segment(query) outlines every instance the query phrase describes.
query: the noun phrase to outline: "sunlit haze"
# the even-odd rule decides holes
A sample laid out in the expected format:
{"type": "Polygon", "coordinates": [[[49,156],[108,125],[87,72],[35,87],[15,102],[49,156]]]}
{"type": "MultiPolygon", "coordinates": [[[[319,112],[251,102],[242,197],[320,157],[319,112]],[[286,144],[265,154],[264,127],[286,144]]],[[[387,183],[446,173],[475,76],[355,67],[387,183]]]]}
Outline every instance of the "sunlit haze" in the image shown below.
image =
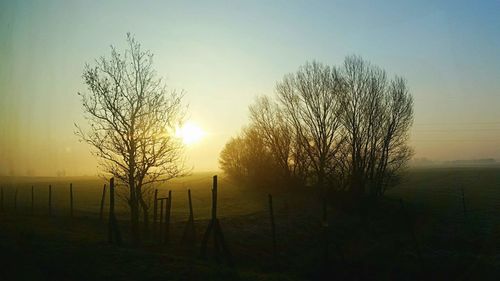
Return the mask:
{"type": "Polygon", "coordinates": [[[190,146],[199,142],[200,142],[205,135],[206,133],[199,127],[195,124],[191,122],[188,121],[181,127],[176,130],[176,136],[182,139],[183,143],[188,146],[190,146]]]}
{"type": "Polygon", "coordinates": [[[390,75],[398,74],[406,79],[414,98],[415,119],[410,141],[416,157],[443,160],[491,158],[500,159],[500,1],[256,1],[94,1],[1,1],[0,10],[0,175],[93,175],[97,173],[97,161],[89,152],[89,147],[74,135],[74,123],[85,123],[78,93],[87,91],[82,78],[84,65],[102,56],[110,56],[110,44],[124,50],[126,33],[131,32],[140,43],[154,54],[154,68],[170,88],[185,92],[185,101],[188,105],[187,125],[177,131],[186,145],[186,162],[197,171],[217,170],[219,154],[227,140],[238,133],[248,121],[248,107],[258,95],[273,94],[275,83],[307,61],[315,60],[331,65],[340,65],[346,56],[356,54],[387,70],[390,75]]]}

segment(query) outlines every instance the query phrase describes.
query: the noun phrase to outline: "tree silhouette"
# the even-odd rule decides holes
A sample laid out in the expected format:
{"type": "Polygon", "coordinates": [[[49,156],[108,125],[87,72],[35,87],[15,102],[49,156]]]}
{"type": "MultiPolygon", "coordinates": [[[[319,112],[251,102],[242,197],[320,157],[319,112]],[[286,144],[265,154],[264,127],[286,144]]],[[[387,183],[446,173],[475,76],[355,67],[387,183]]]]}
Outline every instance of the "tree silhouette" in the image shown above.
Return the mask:
{"type": "Polygon", "coordinates": [[[245,132],[227,144],[221,155],[222,160],[231,159],[231,166],[225,165],[230,162],[221,161],[221,168],[229,174],[235,173],[233,167],[250,175],[254,169],[261,168],[262,164],[256,165],[244,160],[246,148],[252,144],[262,144],[261,153],[246,153],[251,157],[269,158],[268,153],[273,160],[265,163],[273,163],[282,174],[293,182],[300,184],[312,184],[322,189],[348,190],[357,197],[366,194],[381,196],[388,187],[396,183],[402,170],[412,155],[412,150],[408,145],[409,133],[413,120],[413,101],[404,79],[399,77],[389,80],[385,71],[356,56],[351,56],[346,58],[342,67],[330,67],[317,62],[307,63],[294,73],[286,75],[276,86],[276,95],[272,97],[260,97],[250,108],[250,128],[255,131],[252,138],[245,132]]]}
{"type": "Polygon", "coordinates": [[[336,159],[337,153],[344,139],[341,131],[339,99],[338,98],[340,89],[338,81],[338,74],[336,69],[319,63],[305,63],[296,73],[286,75],[282,81],[278,82],[276,89],[277,97],[296,136],[295,138],[307,157],[311,179],[319,188],[324,189],[325,185],[336,159]]]}
{"type": "Polygon", "coordinates": [[[344,164],[347,164],[350,188],[355,194],[363,194],[367,192],[374,196],[380,196],[388,186],[392,185],[397,178],[398,172],[405,165],[412,155],[412,151],[407,143],[409,136],[409,130],[413,122],[413,102],[412,97],[409,93],[404,79],[397,77],[389,81],[385,71],[368,63],[361,58],[356,56],[346,57],[341,73],[341,114],[342,124],[347,145],[344,164]]]}
{"type": "Polygon", "coordinates": [[[110,58],[101,57],[92,65],[86,65],[83,75],[84,81],[88,88],[88,92],[80,93],[84,115],[89,125],[86,129],[76,125],[77,129],[76,134],[92,147],[92,153],[98,157],[100,166],[103,172],[110,174],[126,187],[125,197],[130,208],[132,238],[134,243],[139,243],[141,238],[139,223],[139,216],[142,208],[145,230],[148,230],[149,206],[146,196],[147,187],[156,182],[162,182],[180,175],[184,172],[182,153],[183,149],[181,142],[173,136],[175,127],[181,125],[184,114],[184,107],[182,103],[183,94],[173,91],[167,92],[166,86],[153,69],[153,55],[148,51],[141,50],[141,46],[131,35],[127,34],[128,49],[121,54],[112,46],[110,58]]]}
{"type": "Polygon", "coordinates": [[[276,176],[279,172],[279,168],[271,152],[265,144],[262,136],[258,130],[253,126],[244,129],[242,135],[235,138],[232,138],[225,146],[221,152],[219,162],[221,167],[229,177],[241,183],[256,185],[262,187],[269,187],[276,182],[276,176]]]}

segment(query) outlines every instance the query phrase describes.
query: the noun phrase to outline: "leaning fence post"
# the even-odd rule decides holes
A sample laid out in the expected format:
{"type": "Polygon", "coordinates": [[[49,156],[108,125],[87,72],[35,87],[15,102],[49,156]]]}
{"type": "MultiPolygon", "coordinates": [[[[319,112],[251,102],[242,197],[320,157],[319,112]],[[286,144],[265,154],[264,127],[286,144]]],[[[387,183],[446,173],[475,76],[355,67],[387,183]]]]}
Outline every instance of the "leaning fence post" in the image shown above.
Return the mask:
{"type": "Polygon", "coordinates": [[[31,214],[34,215],[34,187],[32,184],[31,189],[31,214]]]}
{"type": "Polygon", "coordinates": [[[70,217],[73,218],[73,187],[71,182],[70,185],[70,217]]]}
{"type": "Polygon", "coordinates": [[[104,184],[102,194],[100,206],[100,211],[99,218],[102,222],[103,221],[104,215],[105,196],[106,194],[106,184],[104,184]]]}
{"type": "Polygon", "coordinates": [[[216,189],[216,176],[214,176],[214,181],[212,189],[212,203],[211,218],[209,222],[208,226],[203,237],[201,245],[200,254],[202,258],[206,258],[207,244],[211,233],[214,226],[216,217],[215,218],[216,212],[216,193],[214,193],[214,189],[216,189]]]}
{"type": "Polygon", "coordinates": [[[276,235],[275,224],[273,206],[273,202],[272,195],[268,193],[269,205],[270,220],[271,226],[272,241],[273,251],[273,263],[276,264],[277,260],[277,248],[276,235]]]}
{"type": "Polygon", "coordinates": [[[49,212],[48,210],[49,218],[52,214],[52,188],[50,184],[49,186],[48,202],[49,212]]]}

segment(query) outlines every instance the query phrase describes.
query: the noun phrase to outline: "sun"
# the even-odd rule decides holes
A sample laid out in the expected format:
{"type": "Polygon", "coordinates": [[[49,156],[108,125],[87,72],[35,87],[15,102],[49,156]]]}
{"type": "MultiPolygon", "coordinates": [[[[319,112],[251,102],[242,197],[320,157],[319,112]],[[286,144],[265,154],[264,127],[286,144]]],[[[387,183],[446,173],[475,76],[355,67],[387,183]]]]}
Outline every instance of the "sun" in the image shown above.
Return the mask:
{"type": "Polygon", "coordinates": [[[187,145],[191,145],[197,143],[204,137],[206,133],[198,126],[195,124],[191,122],[186,122],[183,126],[183,127],[177,129],[176,131],[176,135],[177,137],[182,139],[183,143],[187,145]]]}

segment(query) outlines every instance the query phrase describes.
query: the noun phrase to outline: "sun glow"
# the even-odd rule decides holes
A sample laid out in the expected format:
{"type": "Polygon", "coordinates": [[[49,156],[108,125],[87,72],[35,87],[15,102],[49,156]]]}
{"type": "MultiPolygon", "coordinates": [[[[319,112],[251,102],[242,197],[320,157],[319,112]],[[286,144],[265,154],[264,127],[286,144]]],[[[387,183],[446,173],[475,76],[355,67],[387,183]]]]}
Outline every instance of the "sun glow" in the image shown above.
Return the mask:
{"type": "Polygon", "coordinates": [[[187,145],[191,145],[197,143],[204,137],[206,133],[198,126],[192,122],[188,122],[183,125],[183,127],[177,129],[176,131],[176,135],[177,137],[182,139],[183,143],[187,145]]]}

